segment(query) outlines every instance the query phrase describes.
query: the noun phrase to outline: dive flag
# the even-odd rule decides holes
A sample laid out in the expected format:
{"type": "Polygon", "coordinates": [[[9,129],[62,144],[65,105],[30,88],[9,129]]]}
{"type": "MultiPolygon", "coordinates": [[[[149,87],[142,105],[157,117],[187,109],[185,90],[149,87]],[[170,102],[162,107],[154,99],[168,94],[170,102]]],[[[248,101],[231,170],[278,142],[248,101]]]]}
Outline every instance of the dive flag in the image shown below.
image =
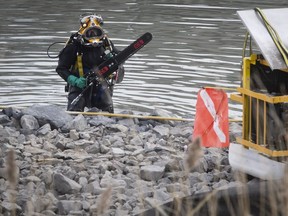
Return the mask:
{"type": "Polygon", "coordinates": [[[198,93],[196,107],[196,113],[194,125],[193,138],[200,137],[202,141],[202,145],[205,147],[229,147],[229,130],[228,107],[228,98],[226,93],[222,90],[215,89],[211,88],[202,88],[198,93]]]}

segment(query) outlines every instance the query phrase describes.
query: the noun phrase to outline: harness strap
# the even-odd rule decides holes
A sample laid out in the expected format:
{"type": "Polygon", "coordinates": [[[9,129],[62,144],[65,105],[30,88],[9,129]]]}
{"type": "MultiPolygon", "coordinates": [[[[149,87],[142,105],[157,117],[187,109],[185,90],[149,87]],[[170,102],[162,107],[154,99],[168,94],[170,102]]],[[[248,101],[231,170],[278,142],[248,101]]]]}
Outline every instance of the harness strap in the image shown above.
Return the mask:
{"type": "Polygon", "coordinates": [[[77,66],[79,74],[79,77],[83,77],[84,76],[83,67],[82,58],[82,54],[79,53],[77,56],[77,66]]]}

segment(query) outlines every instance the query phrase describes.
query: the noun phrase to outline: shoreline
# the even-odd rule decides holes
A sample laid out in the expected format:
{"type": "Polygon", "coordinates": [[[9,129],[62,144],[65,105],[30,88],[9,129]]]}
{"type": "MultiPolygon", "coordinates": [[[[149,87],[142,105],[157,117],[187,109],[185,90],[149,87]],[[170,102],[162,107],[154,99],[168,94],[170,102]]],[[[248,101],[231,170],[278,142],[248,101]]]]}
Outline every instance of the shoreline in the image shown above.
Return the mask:
{"type": "MultiPolygon", "coordinates": [[[[134,215],[171,201],[176,198],[213,191],[218,188],[224,187],[228,188],[242,183],[234,179],[234,174],[228,162],[228,149],[204,148],[198,149],[202,156],[190,172],[185,169],[187,156],[186,150],[192,140],[193,126],[191,122],[176,121],[98,116],[70,115],[55,105],[37,105],[20,110],[13,108],[3,109],[0,119],[0,139],[1,143],[0,184],[2,213],[11,213],[15,207],[9,197],[13,194],[16,199],[16,209],[17,213],[44,215],[99,215],[99,213],[110,215],[134,215]],[[17,177],[17,182],[12,194],[11,190],[11,180],[7,175],[7,153],[13,150],[15,157],[15,164],[14,173],[17,177]]],[[[166,112],[161,110],[156,110],[151,115],[162,114],[166,112]]],[[[166,114],[166,118],[174,117],[166,114]]],[[[127,112],[133,115],[132,111],[127,112]]]]}

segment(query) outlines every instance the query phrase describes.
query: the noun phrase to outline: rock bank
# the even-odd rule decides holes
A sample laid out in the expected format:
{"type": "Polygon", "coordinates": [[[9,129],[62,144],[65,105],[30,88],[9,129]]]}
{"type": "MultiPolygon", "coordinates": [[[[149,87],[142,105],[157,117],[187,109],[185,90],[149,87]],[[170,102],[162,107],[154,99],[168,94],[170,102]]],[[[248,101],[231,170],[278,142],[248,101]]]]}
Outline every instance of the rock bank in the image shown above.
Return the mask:
{"type": "MultiPolygon", "coordinates": [[[[229,164],[226,149],[206,148],[201,148],[201,156],[196,164],[187,171],[187,166],[185,162],[187,157],[187,148],[191,142],[193,126],[192,122],[162,121],[144,119],[97,116],[70,115],[57,106],[51,105],[36,105],[22,110],[11,108],[4,109],[0,115],[0,209],[2,214],[8,215],[13,212],[19,215],[134,215],[177,198],[209,191],[222,187],[238,184],[233,177],[233,173],[229,164]]],[[[168,115],[159,109],[150,115],[168,115]]]]}

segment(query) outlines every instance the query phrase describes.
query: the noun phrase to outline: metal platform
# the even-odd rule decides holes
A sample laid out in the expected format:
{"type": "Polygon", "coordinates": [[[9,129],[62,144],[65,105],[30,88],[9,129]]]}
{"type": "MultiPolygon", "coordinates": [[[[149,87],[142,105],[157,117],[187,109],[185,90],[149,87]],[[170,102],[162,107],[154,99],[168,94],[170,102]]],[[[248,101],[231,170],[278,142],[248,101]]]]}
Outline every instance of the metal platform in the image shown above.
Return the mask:
{"type": "MultiPolygon", "coordinates": [[[[273,69],[288,69],[281,55],[268,32],[264,25],[262,20],[260,16],[253,10],[244,10],[242,11],[237,11],[238,14],[248,30],[250,34],[255,41],[264,57],[268,62],[272,70],[273,69]]],[[[287,23],[288,17],[288,8],[281,8],[277,9],[264,9],[262,10],[271,26],[275,29],[278,34],[284,45],[288,48],[288,21],[287,23]]]]}

